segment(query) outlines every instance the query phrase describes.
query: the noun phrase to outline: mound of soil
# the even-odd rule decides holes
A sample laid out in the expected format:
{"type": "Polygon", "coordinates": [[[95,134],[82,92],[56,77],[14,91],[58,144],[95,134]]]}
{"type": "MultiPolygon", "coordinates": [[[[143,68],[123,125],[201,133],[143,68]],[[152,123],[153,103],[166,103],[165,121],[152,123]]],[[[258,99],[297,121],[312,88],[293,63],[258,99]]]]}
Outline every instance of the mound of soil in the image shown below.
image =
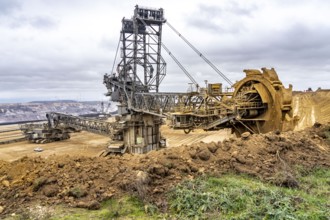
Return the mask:
{"type": "Polygon", "coordinates": [[[319,125],[299,132],[288,132],[284,133],[274,132],[266,134],[252,135],[246,134],[241,138],[232,138],[219,142],[206,143],[202,142],[150,152],[144,155],[134,155],[112,156],[105,158],[96,157],[60,156],[52,156],[47,159],[41,158],[31,158],[25,157],[11,163],[0,161],[0,205],[2,209],[0,216],[14,212],[19,213],[19,209],[23,209],[34,203],[38,202],[42,205],[49,205],[65,203],[71,206],[92,209],[99,209],[100,202],[115,196],[121,196],[127,193],[134,193],[146,202],[151,202],[163,209],[167,209],[166,192],[185,179],[192,179],[204,174],[217,175],[232,172],[248,174],[276,184],[291,187],[299,187],[299,183],[295,178],[295,170],[297,166],[307,171],[316,167],[330,167],[330,146],[326,141],[327,136],[322,134],[329,131],[329,126],[319,125]]]}

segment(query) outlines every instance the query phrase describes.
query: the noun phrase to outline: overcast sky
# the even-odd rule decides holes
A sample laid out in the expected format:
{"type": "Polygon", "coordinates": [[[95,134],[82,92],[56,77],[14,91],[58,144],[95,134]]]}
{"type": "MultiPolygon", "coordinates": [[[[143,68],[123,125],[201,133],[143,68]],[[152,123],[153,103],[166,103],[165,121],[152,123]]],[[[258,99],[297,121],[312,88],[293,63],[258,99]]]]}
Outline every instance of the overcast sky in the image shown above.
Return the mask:
{"type": "MultiPolygon", "coordinates": [[[[108,100],[103,94],[107,91],[102,83],[104,73],[110,73],[113,63],[123,17],[131,18],[135,5],[164,9],[166,19],[225,74],[232,82],[244,77],[243,69],[254,69],[264,67],[275,68],[285,86],[292,84],[295,90],[304,90],[308,88],[330,88],[330,1],[305,0],[251,1],[227,0],[215,1],[191,0],[187,1],[169,0],[150,1],[144,0],[69,0],[0,0],[0,102],[12,102],[38,100],[71,99],[80,100],[108,100]]],[[[163,33],[163,41],[197,81],[202,85],[205,79],[212,83],[224,81],[188,47],[168,26],[164,24],[163,33]]],[[[163,55],[167,63],[167,75],[162,84],[161,91],[186,91],[189,80],[163,50],[163,55]]]]}

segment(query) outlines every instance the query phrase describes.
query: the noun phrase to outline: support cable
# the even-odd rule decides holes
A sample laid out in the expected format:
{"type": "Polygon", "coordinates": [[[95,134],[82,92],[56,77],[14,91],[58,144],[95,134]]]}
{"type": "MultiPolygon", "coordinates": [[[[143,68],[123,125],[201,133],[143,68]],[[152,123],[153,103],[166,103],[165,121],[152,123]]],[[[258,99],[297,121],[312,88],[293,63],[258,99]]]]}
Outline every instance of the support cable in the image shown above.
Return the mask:
{"type": "MultiPolygon", "coordinates": [[[[110,75],[111,74],[112,76],[114,68],[116,63],[116,59],[117,57],[120,44],[121,40],[121,33],[119,39],[119,41],[118,42],[116,51],[114,60],[113,65],[111,71],[110,75]]],[[[126,83],[124,83],[123,88],[124,91],[127,98],[128,106],[129,110],[131,108],[131,104],[130,99],[127,93],[126,88],[126,83]]],[[[119,75],[119,72],[118,73],[119,75]]]]}
{"type": "Polygon", "coordinates": [[[162,43],[162,46],[165,50],[171,57],[181,69],[194,84],[198,87],[198,83],[196,81],[189,73],[184,67],[176,58],[166,46],[162,43]]]}
{"type": "MultiPolygon", "coordinates": [[[[196,85],[196,86],[198,90],[199,86],[195,79],[191,76],[191,75],[184,67],[176,58],[171,52],[165,45],[162,41],[161,44],[162,46],[165,50],[175,62],[181,69],[192,82],[196,85]]],[[[138,19],[152,32],[151,28],[147,25],[143,19],[137,18],[138,19]]],[[[153,41],[158,42],[153,38],[150,34],[150,37],[153,41]]]]}
{"type": "Polygon", "coordinates": [[[110,75],[111,74],[113,74],[114,67],[115,65],[118,52],[120,44],[121,39],[121,35],[120,34],[119,40],[117,46],[116,52],[113,64],[111,71],[110,75]]]}
{"type": "Polygon", "coordinates": [[[196,48],[183,36],[167,21],[166,24],[182,39],[197,53],[200,57],[216,71],[231,87],[233,84],[230,79],[227,78],[214,64],[210,61],[196,48]]]}

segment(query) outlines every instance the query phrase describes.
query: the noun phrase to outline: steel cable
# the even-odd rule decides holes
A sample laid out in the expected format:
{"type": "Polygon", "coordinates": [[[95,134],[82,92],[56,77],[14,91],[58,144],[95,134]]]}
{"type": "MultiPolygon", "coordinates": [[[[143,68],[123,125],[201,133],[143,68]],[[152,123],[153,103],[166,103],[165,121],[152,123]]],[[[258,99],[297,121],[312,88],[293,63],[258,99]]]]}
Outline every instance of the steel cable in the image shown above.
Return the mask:
{"type": "Polygon", "coordinates": [[[227,78],[214,64],[210,61],[196,48],[183,36],[167,21],[166,24],[182,39],[196,52],[199,56],[215,70],[231,87],[233,84],[230,79],[227,78]]]}

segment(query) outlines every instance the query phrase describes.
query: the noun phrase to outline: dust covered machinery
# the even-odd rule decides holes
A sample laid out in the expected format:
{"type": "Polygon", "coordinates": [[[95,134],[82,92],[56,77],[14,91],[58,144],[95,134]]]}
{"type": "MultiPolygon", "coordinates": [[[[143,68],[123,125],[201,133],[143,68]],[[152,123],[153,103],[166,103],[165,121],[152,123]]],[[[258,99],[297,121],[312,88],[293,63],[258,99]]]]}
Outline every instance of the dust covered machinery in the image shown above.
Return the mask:
{"type": "Polygon", "coordinates": [[[223,91],[221,83],[208,84],[206,88],[201,88],[198,92],[181,96],[171,115],[172,120],[171,125],[174,129],[184,129],[186,133],[193,129],[216,130],[224,128],[230,128],[238,135],[247,131],[251,133],[264,133],[276,130],[282,131],[293,129],[292,108],[292,86],[285,88],[279,79],[277,74],[273,68],[271,69],[262,68],[262,72],[258,70],[244,70],[247,77],[233,84],[233,92],[223,91]]]}
{"type": "Polygon", "coordinates": [[[119,152],[144,153],[152,150],[156,150],[166,145],[166,140],[160,135],[160,128],[165,118],[170,119],[170,126],[174,129],[181,129],[188,133],[193,129],[216,130],[224,128],[231,128],[233,132],[239,135],[247,131],[251,133],[263,133],[275,130],[282,131],[292,129],[292,86],[285,88],[274,69],[250,70],[244,70],[246,77],[234,84],[213,64],[171,25],[164,17],[164,9],[154,9],[136,6],[132,18],[128,19],[123,18],[116,55],[120,54],[120,59],[115,72],[113,66],[111,74],[105,74],[103,82],[108,91],[106,95],[113,101],[118,103],[118,115],[115,120],[109,121],[72,116],[54,112],[47,114],[48,122],[48,130],[43,138],[54,137],[53,131],[71,128],[92,132],[108,136],[112,140],[107,150],[109,152],[119,152]],[[223,89],[222,83],[209,83],[204,88],[200,86],[162,41],[162,31],[165,23],[181,38],[230,85],[232,89],[223,89]],[[166,63],[161,54],[162,47],[187,76],[192,81],[193,87],[189,92],[183,93],[172,92],[168,93],[160,92],[160,85],[166,74],[166,63]]]}
{"type": "Polygon", "coordinates": [[[62,140],[69,139],[70,137],[69,133],[73,131],[69,130],[67,128],[63,127],[62,128],[58,127],[56,128],[50,129],[46,123],[41,124],[39,123],[35,124],[31,123],[32,124],[22,124],[20,128],[23,133],[28,141],[39,144],[43,144],[62,140]]]}

